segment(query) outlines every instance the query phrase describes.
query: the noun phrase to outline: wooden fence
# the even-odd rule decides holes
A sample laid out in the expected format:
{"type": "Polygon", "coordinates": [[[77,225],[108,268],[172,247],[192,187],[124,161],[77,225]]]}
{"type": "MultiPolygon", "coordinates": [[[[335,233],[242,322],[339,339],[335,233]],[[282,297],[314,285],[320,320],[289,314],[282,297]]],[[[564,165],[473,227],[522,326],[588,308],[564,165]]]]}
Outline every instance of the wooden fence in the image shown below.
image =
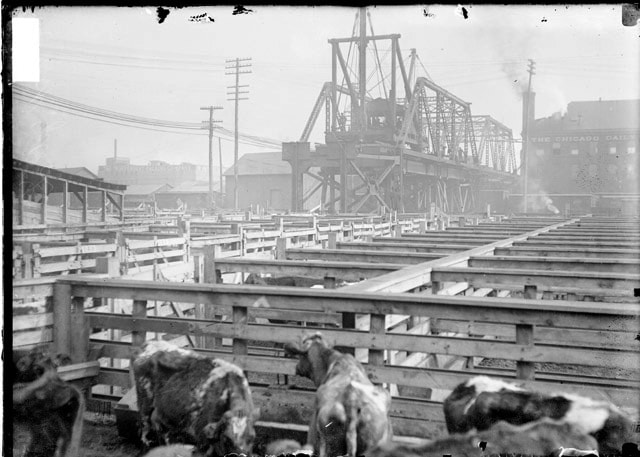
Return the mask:
{"type": "MultiPolygon", "coordinates": [[[[351,312],[370,318],[369,330],[323,328],[324,337],[335,346],[368,350],[366,369],[374,383],[449,390],[472,375],[486,374],[512,380],[519,376],[524,384],[546,392],[562,390],[607,399],[620,406],[637,406],[639,385],[635,377],[537,373],[534,363],[547,363],[589,366],[597,373],[622,367],[636,375],[640,369],[637,346],[633,343],[640,320],[639,304],[595,303],[525,299],[500,299],[469,297],[428,296],[416,294],[352,293],[328,290],[197,284],[176,284],[110,279],[100,281],[69,276],[58,280],[54,286],[54,340],[58,351],[70,353],[75,363],[84,361],[91,350],[99,350],[102,357],[128,359],[133,346],[141,345],[148,332],[195,337],[210,336],[229,339],[230,345],[204,350],[208,355],[224,358],[240,365],[250,372],[274,375],[295,373],[295,360],[285,359],[277,345],[298,339],[310,329],[296,326],[252,322],[265,309],[280,316],[309,313],[343,316],[351,312]],[[392,364],[387,351],[450,355],[473,359],[500,359],[515,362],[518,369],[474,367],[470,370],[450,370],[443,368],[416,368],[392,364]],[[214,314],[229,316],[228,320],[204,320],[191,318],[147,316],[147,302],[153,300],[198,304],[213,308],[214,314]],[[445,333],[396,331],[385,324],[398,315],[426,319],[440,331],[467,329],[452,337],[445,333]],[[85,301],[106,298],[132,300],[131,314],[85,312],[85,301]],[[132,344],[89,338],[89,328],[111,329],[132,332],[132,344]],[[257,353],[251,349],[254,343],[263,347],[257,353]],[[586,337],[593,344],[588,347],[582,346],[586,337]]],[[[306,389],[297,381],[283,389],[258,387],[254,389],[255,402],[262,407],[262,420],[280,422],[291,419],[303,424],[308,420],[313,403],[313,389],[306,389]]],[[[391,413],[394,426],[402,435],[429,437],[444,432],[442,406],[438,401],[394,396],[391,413]]],[[[131,387],[128,371],[121,369],[101,369],[97,379],[98,384],[131,387]]]]}

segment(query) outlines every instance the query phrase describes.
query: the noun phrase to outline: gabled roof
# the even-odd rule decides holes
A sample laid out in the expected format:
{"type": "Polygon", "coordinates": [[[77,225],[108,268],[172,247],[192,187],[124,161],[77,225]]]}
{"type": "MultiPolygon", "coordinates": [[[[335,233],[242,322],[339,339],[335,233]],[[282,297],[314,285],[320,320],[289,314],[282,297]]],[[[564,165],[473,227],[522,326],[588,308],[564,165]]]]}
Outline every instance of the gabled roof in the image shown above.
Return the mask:
{"type": "MultiPolygon", "coordinates": [[[[187,181],[189,182],[184,182],[170,189],[157,192],[159,193],[205,193],[209,192],[209,185],[207,181],[187,181]]],[[[215,182],[213,184],[213,189],[216,193],[220,191],[220,187],[219,183],[215,182]]]]}
{"type": "Polygon", "coordinates": [[[68,168],[55,168],[58,170],[67,173],[75,175],[84,177],[90,179],[100,180],[104,179],[95,174],[85,167],[72,167],[68,168]]]}
{"type": "MultiPolygon", "coordinates": [[[[282,161],[282,151],[274,151],[276,152],[254,153],[247,153],[240,157],[238,161],[238,175],[276,175],[291,174],[291,167],[288,162],[282,161]]],[[[224,176],[232,176],[235,174],[233,165],[224,172],[224,176]]]]}
{"type": "Polygon", "coordinates": [[[125,191],[125,195],[150,195],[159,192],[170,190],[172,186],[168,184],[161,184],[163,185],[155,184],[135,184],[133,185],[127,185],[127,190],[125,191]]]}
{"type": "Polygon", "coordinates": [[[539,132],[547,130],[566,131],[597,130],[640,130],[640,99],[634,99],[630,100],[612,100],[578,101],[570,102],[567,107],[567,112],[562,116],[557,115],[535,120],[534,131],[539,132]]]}

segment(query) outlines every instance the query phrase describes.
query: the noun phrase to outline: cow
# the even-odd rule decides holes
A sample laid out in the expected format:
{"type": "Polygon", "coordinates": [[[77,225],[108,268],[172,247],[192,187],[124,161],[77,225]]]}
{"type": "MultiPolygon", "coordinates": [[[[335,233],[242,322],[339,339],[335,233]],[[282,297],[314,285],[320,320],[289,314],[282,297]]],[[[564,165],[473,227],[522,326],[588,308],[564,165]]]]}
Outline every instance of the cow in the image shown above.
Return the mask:
{"type": "Polygon", "coordinates": [[[201,457],[201,455],[194,451],[194,445],[174,444],[175,445],[161,446],[152,449],[143,456],[145,457],[201,457]]]}
{"type": "Polygon", "coordinates": [[[366,457],[441,457],[446,454],[457,457],[481,457],[489,455],[530,455],[547,456],[564,446],[570,446],[583,449],[593,449],[597,443],[593,437],[568,423],[557,422],[550,419],[543,419],[539,421],[518,426],[501,421],[494,425],[491,429],[480,432],[475,430],[465,434],[455,434],[432,441],[427,444],[418,446],[403,445],[389,442],[380,446],[368,453],[366,457]]]}
{"type": "Polygon", "coordinates": [[[310,287],[321,284],[324,281],[311,278],[294,276],[270,277],[262,277],[259,275],[252,273],[247,276],[243,284],[258,285],[271,285],[278,286],[301,287],[310,287]]]}
{"type": "Polygon", "coordinates": [[[564,393],[549,395],[523,389],[513,384],[483,376],[477,376],[457,386],[445,400],[443,405],[446,424],[449,433],[463,433],[473,429],[486,430],[499,421],[504,421],[517,425],[533,422],[546,417],[571,424],[596,438],[599,451],[606,454],[619,453],[624,443],[632,440],[632,422],[610,403],[564,393]]]}
{"type": "Polygon", "coordinates": [[[35,348],[28,351],[20,350],[14,350],[12,354],[13,364],[14,383],[26,383],[34,381],[50,370],[56,371],[57,367],[71,364],[71,358],[65,354],[57,354],[53,355],[43,348],[35,348]]]}
{"type": "Polygon", "coordinates": [[[221,457],[232,452],[241,453],[250,453],[255,438],[254,423],[258,415],[258,410],[254,409],[251,394],[247,380],[241,369],[235,365],[220,359],[212,359],[163,341],[151,341],[142,346],[140,354],[135,354],[132,361],[141,425],[141,441],[147,449],[157,445],[183,443],[195,445],[195,451],[207,457],[221,457]]]}
{"type": "Polygon", "coordinates": [[[74,386],[61,380],[57,374],[53,360],[43,357],[32,359],[38,362],[30,365],[24,370],[16,373],[18,379],[29,379],[29,382],[18,382],[13,384],[12,406],[13,418],[16,424],[22,424],[28,431],[30,438],[25,457],[48,457],[56,455],[62,457],[75,457],[79,450],[82,431],[85,402],[82,393],[74,386]],[[46,367],[41,374],[40,370],[46,367]]]}
{"type": "Polygon", "coordinates": [[[373,447],[391,439],[392,435],[391,423],[388,416],[391,400],[390,394],[384,388],[373,386],[360,363],[351,354],[343,354],[329,347],[318,332],[305,338],[300,346],[289,342],[285,346],[285,355],[299,358],[295,374],[312,379],[317,389],[314,412],[309,429],[309,441],[318,457],[333,457],[339,455],[347,455],[351,457],[364,454],[373,447]]]}

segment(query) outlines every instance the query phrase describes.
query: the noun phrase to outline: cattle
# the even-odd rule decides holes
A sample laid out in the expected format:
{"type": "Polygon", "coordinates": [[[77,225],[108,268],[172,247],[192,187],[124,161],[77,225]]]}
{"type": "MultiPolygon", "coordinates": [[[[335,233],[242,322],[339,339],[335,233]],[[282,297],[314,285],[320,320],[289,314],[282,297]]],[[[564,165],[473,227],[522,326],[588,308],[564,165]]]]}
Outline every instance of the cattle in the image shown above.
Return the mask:
{"type": "MultiPolygon", "coordinates": [[[[19,379],[30,379],[29,382],[13,383],[12,410],[15,423],[23,425],[28,431],[30,438],[25,457],[76,456],[79,449],[82,432],[84,408],[85,402],[82,393],[74,386],[61,380],[57,374],[52,360],[44,358],[33,358],[38,362],[27,366],[25,370],[16,373],[19,379]],[[35,377],[43,367],[47,367],[41,374],[35,377]]],[[[26,366],[18,364],[23,368],[26,366]]]]}
{"type": "Polygon", "coordinates": [[[195,450],[207,457],[221,457],[232,452],[241,453],[250,453],[255,435],[253,425],[258,415],[258,410],[254,408],[248,383],[241,369],[235,365],[219,359],[212,359],[163,341],[146,342],[139,354],[134,355],[132,362],[141,424],[141,439],[146,448],[177,443],[195,444],[195,450]]]}
{"type": "Polygon", "coordinates": [[[486,430],[499,421],[504,421],[517,425],[548,418],[571,424],[596,438],[599,451],[606,454],[619,453],[624,443],[632,439],[632,422],[610,403],[564,393],[548,395],[526,390],[509,383],[483,376],[478,376],[458,385],[443,403],[446,424],[449,433],[463,433],[473,429],[486,430]]]}
{"type": "Polygon", "coordinates": [[[28,351],[14,350],[12,354],[13,364],[14,383],[26,383],[34,381],[45,374],[44,373],[50,370],[56,370],[57,367],[71,364],[71,360],[69,356],[65,354],[60,354],[52,355],[46,349],[40,348],[35,348],[28,351]]]}
{"type": "Polygon", "coordinates": [[[247,276],[243,284],[258,285],[270,285],[279,286],[300,287],[304,287],[308,288],[314,285],[322,284],[322,280],[319,280],[311,278],[294,276],[270,277],[262,277],[259,275],[252,273],[247,276]]]}
{"type": "Polygon", "coordinates": [[[368,453],[366,457],[441,457],[446,454],[457,457],[481,457],[489,455],[530,455],[547,456],[564,446],[570,446],[582,449],[593,449],[597,444],[594,438],[568,423],[561,423],[548,419],[544,419],[536,422],[518,426],[502,421],[497,423],[490,429],[482,432],[474,431],[464,434],[456,434],[435,440],[425,445],[415,446],[404,445],[393,443],[386,443],[368,453]]]}
{"type": "Polygon", "coordinates": [[[391,400],[390,395],[384,388],[373,386],[361,365],[351,354],[343,354],[329,347],[319,332],[304,339],[301,345],[289,343],[285,345],[285,355],[299,358],[295,374],[312,379],[317,389],[314,412],[309,429],[309,441],[318,457],[333,457],[339,455],[347,455],[351,457],[362,455],[375,446],[391,439],[392,429],[388,414],[391,400]]]}
{"type": "Polygon", "coordinates": [[[197,454],[194,450],[194,445],[175,444],[177,445],[160,446],[150,450],[148,453],[144,454],[144,457],[200,457],[202,454],[197,454]]]}

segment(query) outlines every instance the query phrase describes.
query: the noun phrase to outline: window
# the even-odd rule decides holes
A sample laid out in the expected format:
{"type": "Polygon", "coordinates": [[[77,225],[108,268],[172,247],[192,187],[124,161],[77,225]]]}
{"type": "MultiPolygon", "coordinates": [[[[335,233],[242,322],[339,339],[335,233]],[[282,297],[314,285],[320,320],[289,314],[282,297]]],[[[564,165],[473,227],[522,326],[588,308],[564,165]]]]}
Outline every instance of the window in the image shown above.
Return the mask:
{"type": "Polygon", "coordinates": [[[571,155],[579,155],[579,150],[576,148],[572,148],[571,151],[571,155]]]}
{"type": "Polygon", "coordinates": [[[536,149],[536,154],[538,157],[542,157],[543,156],[545,152],[544,149],[536,149]]]}
{"type": "Polygon", "coordinates": [[[610,146],[609,149],[609,154],[616,154],[617,150],[616,146],[610,146]]]}
{"type": "Polygon", "coordinates": [[[634,146],[628,146],[627,149],[627,153],[630,154],[635,154],[636,152],[636,147],[634,146]]]}

